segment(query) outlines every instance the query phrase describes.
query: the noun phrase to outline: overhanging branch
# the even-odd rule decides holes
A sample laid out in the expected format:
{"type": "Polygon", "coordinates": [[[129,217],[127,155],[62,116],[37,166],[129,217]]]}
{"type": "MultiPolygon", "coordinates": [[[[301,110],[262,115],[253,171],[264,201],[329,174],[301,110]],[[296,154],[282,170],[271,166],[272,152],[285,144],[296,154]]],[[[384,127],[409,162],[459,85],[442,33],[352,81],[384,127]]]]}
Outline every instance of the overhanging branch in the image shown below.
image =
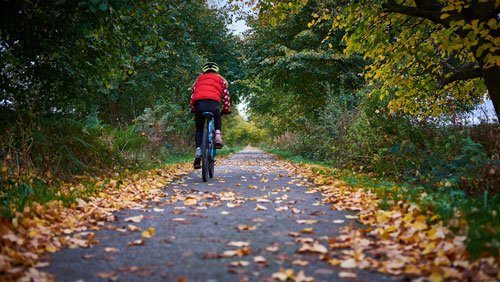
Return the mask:
{"type": "Polygon", "coordinates": [[[441,19],[441,7],[431,1],[426,5],[421,7],[417,6],[416,7],[397,4],[395,1],[391,0],[382,5],[384,12],[397,13],[406,15],[414,17],[424,18],[430,20],[435,23],[444,24],[442,25],[448,26],[450,21],[441,19]]]}
{"type": "Polygon", "coordinates": [[[483,77],[482,70],[481,68],[477,67],[474,68],[464,69],[458,72],[454,73],[449,76],[442,79],[438,82],[438,87],[443,87],[447,85],[456,81],[462,80],[466,80],[471,79],[483,77]]]}

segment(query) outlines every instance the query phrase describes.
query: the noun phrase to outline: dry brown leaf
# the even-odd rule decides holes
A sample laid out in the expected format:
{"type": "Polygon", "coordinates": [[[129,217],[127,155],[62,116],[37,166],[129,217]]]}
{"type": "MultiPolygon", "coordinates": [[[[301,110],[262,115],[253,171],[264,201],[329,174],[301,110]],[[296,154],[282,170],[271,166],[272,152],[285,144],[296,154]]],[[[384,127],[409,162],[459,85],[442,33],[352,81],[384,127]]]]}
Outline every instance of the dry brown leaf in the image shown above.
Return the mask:
{"type": "Polygon", "coordinates": [[[297,259],[293,261],[292,262],[293,265],[305,266],[309,264],[309,262],[304,260],[298,259],[297,259]]]}
{"type": "Polygon", "coordinates": [[[255,226],[243,225],[241,224],[237,226],[237,229],[240,231],[252,231],[256,229],[256,227],[255,226]]]}
{"type": "Polygon", "coordinates": [[[127,222],[132,222],[137,223],[141,222],[144,217],[143,215],[137,215],[139,216],[134,216],[126,218],[124,221],[127,222]]]}
{"type": "Polygon", "coordinates": [[[248,247],[250,244],[250,242],[246,241],[232,241],[228,243],[228,246],[241,247],[248,247]]]}
{"type": "Polygon", "coordinates": [[[297,282],[312,282],[316,280],[312,277],[310,277],[306,276],[304,270],[300,270],[296,277],[294,281],[297,282]]]}
{"type": "Polygon", "coordinates": [[[141,229],[137,226],[130,224],[127,226],[128,230],[129,230],[133,232],[136,231],[141,231],[141,229]]]}
{"type": "Polygon", "coordinates": [[[105,247],[104,250],[105,253],[115,253],[119,252],[119,249],[118,249],[114,247],[105,247]]]}
{"type": "Polygon", "coordinates": [[[319,222],[317,220],[313,220],[307,219],[306,220],[302,219],[303,220],[296,220],[297,223],[302,224],[315,224],[319,222]]]}
{"type": "Polygon", "coordinates": [[[343,260],[340,265],[343,268],[355,268],[357,267],[357,263],[355,259],[353,258],[348,258],[350,259],[343,260]]]}
{"type": "Polygon", "coordinates": [[[266,264],[267,262],[266,258],[262,256],[255,256],[253,259],[254,263],[259,264],[266,264]]]}
{"type": "Polygon", "coordinates": [[[341,278],[356,278],[357,276],[357,274],[352,272],[340,271],[342,272],[339,272],[338,276],[341,278]]]}
{"type": "Polygon", "coordinates": [[[263,210],[267,210],[267,208],[266,207],[259,204],[256,204],[256,206],[254,210],[256,211],[263,210]]]}
{"type": "Polygon", "coordinates": [[[249,265],[250,263],[248,261],[244,261],[240,260],[241,261],[235,261],[230,263],[231,266],[235,266],[235,267],[239,266],[243,266],[244,267],[249,265]]]}
{"type": "Polygon", "coordinates": [[[279,246],[277,245],[270,245],[272,246],[267,246],[265,249],[266,251],[271,252],[277,252],[279,250],[279,246]]]}
{"type": "Polygon", "coordinates": [[[310,243],[306,243],[301,246],[297,252],[302,253],[308,252],[324,254],[328,252],[327,248],[323,245],[317,242],[315,242],[311,244],[310,243]]]}
{"type": "Polygon", "coordinates": [[[142,239],[139,239],[132,241],[128,243],[128,246],[133,246],[144,245],[145,241],[142,239]]]}

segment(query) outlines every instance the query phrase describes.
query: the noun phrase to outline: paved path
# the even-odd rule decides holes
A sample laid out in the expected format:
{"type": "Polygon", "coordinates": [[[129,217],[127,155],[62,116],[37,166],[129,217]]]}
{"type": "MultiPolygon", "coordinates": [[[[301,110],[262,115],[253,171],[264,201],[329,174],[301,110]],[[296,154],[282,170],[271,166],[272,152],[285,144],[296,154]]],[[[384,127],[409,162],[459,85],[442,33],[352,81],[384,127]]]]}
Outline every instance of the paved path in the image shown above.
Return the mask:
{"type": "Polygon", "coordinates": [[[53,255],[50,266],[42,270],[52,273],[58,281],[104,281],[108,280],[133,281],[276,281],[271,276],[282,268],[294,270],[296,276],[300,270],[317,281],[393,281],[397,278],[373,272],[356,270],[357,278],[339,278],[341,268],[332,266],[320,259],[321,253],[297,253],[302,244],[297,242],[298,238],[313,238],[328,247],[327,238],[338,235],[340,227],[354,223],[345,217],[346,212],[330,210],[327,205],[320,205],[321,195],[310,191],[311,184],[302,179],[292,177],[273,157],[256,149],[247,148],[217,164],[215,178],[207,183],[202,183],[200,171],[196,171],[179,179],[166,188],[167,197],[161,203],[152,203],[150,207],[140,210],[125,210],[116,214],[118,220],[109,227],[97,232],[95,238],[101,242],[88,249],[66,249],[53,255]],[[141,232],[125,231],[130,223],[137,226],[143,231],[151,227],[155,229],[151,238],[141,238],[141,232]],[[126,217],[144,215],[140,223],[125,222],[126,217]],[[296,220],[317,220],[315,224],[300,224],[296,220]],[[135,240],[144,239],[143,245],[129,245],[135,240]],[[313,234],[301,233],[305,228],[313,227],[313,234]],[[341,224],[334,224],[333,220],[346,220],[341,224]],[[249,242],[249,247],[243,247],[241,242],[249,242]],[[257,205],[268,209],[262,210],[257,205]]]}

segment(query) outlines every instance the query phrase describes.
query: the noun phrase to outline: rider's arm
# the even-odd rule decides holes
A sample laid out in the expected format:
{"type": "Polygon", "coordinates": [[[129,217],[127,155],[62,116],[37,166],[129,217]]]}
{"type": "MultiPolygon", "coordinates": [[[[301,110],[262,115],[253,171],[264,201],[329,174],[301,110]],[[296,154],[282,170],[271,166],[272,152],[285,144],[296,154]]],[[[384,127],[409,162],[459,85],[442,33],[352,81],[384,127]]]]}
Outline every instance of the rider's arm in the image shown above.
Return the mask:
{"type": "Polygon", "coordinates": [[[192,94],[190,100],[190,106],[191,112],[195,112],[194,102],[193,99],[195,91],[195,88],[196,82],[195,82],[192,87],[191,90],[192,88],[192,94]]]}
{"type": "Polygon", "coordinates": [[[228,89],[228,84],[226,80],[224,78],[223,80],[223,90],[221,98],[222,108],[222,113],[229,113],[230,111],[230,97],[228,89]]]}

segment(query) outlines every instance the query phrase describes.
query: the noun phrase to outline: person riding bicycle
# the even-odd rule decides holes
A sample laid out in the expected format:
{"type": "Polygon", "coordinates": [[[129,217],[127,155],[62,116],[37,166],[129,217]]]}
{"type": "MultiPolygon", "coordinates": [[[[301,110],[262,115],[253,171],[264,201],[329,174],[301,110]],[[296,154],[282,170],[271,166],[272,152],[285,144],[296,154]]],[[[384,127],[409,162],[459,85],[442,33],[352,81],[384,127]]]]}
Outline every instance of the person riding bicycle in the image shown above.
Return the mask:
{"type": "Polygon", "coordinates": [[[192,88],[192,94],[190,102],[191,111],[195,113],[195,119],[196,127],[195,140],[196,150],[194,164],[194,168],[197,169],[201,168],[201,147],[204,123],[204,118],[201,113],[208,112],[212,112],[214,115],[215,139],[215,144],[218,149],[223,148],[223,143],[221,135],[221,114],[230,114],[230,98],[228,88],[228,82],[219,73],[219,68],[217,64],[213,62],[209,62],[203,65],[202,70],[203,74],[200,75],[195,82],[192,88]],[[218,104],[222,103],[222,113],[218,104]]]}

